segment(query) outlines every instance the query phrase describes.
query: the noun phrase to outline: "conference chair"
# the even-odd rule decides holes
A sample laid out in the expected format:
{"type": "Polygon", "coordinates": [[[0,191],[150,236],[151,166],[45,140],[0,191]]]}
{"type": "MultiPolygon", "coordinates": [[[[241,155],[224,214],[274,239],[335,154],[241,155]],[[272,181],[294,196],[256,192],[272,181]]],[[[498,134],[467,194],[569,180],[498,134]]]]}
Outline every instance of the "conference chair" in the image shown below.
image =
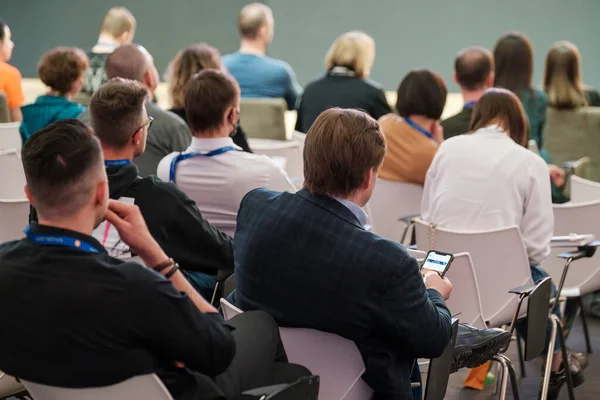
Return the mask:
{"type": "Polygon", "coordinates": [[[148,374],[134,377],[113,385],[103,387],[89,388],[66,388],[50,386],[32,382],[21,380],[32,397],[36,400],[104,400],[108,399],[115,400],[129,400],[133,399],[156,400],[174,400],[159,378],[154,374],[148,374]]]}
{"type": "Polygon", "coordinates": [[[20,152],[22,145],[22,140],[19,131],[19,129],[21,122],[9,122],[5,123],[0,123],[0,150],[7,149],[15,149],[20,152]]]}
{"type": "Polygon", "coordinates": [[[249,145],[255,154],[264,155],[271,157],[284,157],[286,160],[285,170],[292,182],[301,184],[304,180],[303,169],[303,165],[302,144],[295,140],[289,141],[249,138],[251,139],[248,139],[249,145]]]}
{"type": "Polygon", "coordinates": [[[406,245],[410,242],[412,235],[412,231],[410,227],[410,218],[405,217],[414,217],[420,214],[421,200],[423,191],[423,187],[417,184],[400,182],[382,179],[377,179],[373,193],[369,203],[373,225],[373,232],[385,238],[399,242],[406,245]]]}
{"type": "Polygon", "coordinates": [[[600,182],[600,107],[581,107],[575,110],[557,110],[548,106],[544,135],[544,146],[548,151],[554,164],[561,165],[566,162],[588,156],[591,160],[589,171],[589,179],[600,182]]]}
{"type": "Polygon", "coordinates": [[[224,294],[228,289],[232,291],[235,289],[235,282],[233,277],[234,273],[233,269],[222,269],[217,271],[217,278],[215,286],[211,300],[211,304],[216,307],[218,307],[219,301],[222,298],[228,296],[231,292],[224,294]]]}
{"type": "Polygon", "coordinates": [[[591,201],[600,200],[600,183],[581,178],[581,177],[573,175],[570,180],[571,201],[578,203],[591,201]]]}
{"type": "Polygon", "coordinates": [[[2,173],[2,177],[0,180],[0,199],[10,200],[23,199],[25,196],[24,188],[26,184],[25,175],[19,153],[14,149],[10,149],[8,150],[0,150],[0,170],[2,173]]]}
{"type": "Polygon", "coordinates": [[[7,123],[11,121],[10,110],[8,104],[8,100],[5,92],[1,91],[0,92],[0,123],[7,123]]]}
{"type": "Polygon", "coordinates": [[[2,372],[0,372],[0,398],[9,398],[6,400],[10,400],[12,395],[21,396],[26,393],[26,391],[22,383],[18,381],[13,377],[2,372]]]}
{"type": "Polygon", "coordinates": [[[287,109],[287,104],[285,100],[281,98],[242,98],[240,102],[240,125],[249,138],[256,138],[278,140],[288,140],[286,129],[285,116],[285,112],[287,109]]]}
{"type": "MultiPolygon", "coordinates": [[[[600,199],[593,202],[557,204],[553,205],[554,217],[554,236],[564,236],[572,233],[591,234],[600,239],[600,199]]],[[[564,279],[564,286],[560,294],[566,298],[578,301],[581,308],[580,314],[584,330],[587,352],[591,353],[592,351],[586,317],[583,305],[582,297],[593,292],[600,290],[600,258],[581,258],[564,279]]],[[[549,274],[556,283],[561,281],[564,271],[564,260],[557,256],[566,249],[553,247],[550,255],[543,265],[544,270],[549,274]]]]}
{"type": "Polygon", "coordinates": [[[30,208],[29,201],[25,198],[21,199],[0,199],[0,243],[8,241],[20,239],[24,237],[24,229],[28,224],[30,208]]]}

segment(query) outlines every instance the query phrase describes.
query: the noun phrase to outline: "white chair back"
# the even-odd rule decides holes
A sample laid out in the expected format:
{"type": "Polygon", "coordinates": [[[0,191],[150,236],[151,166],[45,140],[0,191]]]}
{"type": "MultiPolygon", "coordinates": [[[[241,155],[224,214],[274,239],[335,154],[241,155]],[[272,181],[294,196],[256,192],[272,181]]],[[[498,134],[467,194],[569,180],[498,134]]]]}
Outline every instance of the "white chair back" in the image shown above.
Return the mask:
{"type": "Polygon", "coordinates": [[[28,224],[30,208],[29,201],[26,199],[22,199],[10,200],[0,199],[0,243],[8,241],[20,239],[24,237],[24,229],[28,224]]]}
{"type": "MultiPolygon", "coordinates": [[[[416,184],[399,182],[381,179],[378,179],[372,196],[369,202],[373,224],[373,232],[388,239],[400,242],[406,225],[403,221],[399,221],[400,218],[412,215],[416,215],[420,214],[423,187],[416,184]]],[[[407,237],[410,241],[410,233],[407,237]]]]}
{"type": "Polygon", "coordinates": [[[21,380],[30,394],[35,400],[104,400],[108,399],[115,400],[129,400],[133,399],[156,400],[173,400],[173,398],[160,380],[155,374],[148,374],[134,377],[110,386],[94,388],[65,388],[49,386],[21,380]]]}
{"type": "Polygon", "coordinates": [[[0,199],[23,199],[25,196],[24,188],[26,181],[22,163],[19,155],[15,149],[11,149],[7,150],[0,150],[0,171],[2,172],[2,176],[0,179],[0,199]]]}
{"type": "Polygon", "coordinates": [[[457,315],[461,322],[481,329],[487,328],[483,315],[479,287],[470,255],[469,253],[459,253],[454,255],[453,261],[446,275],[453,287],[451,295],[446,304],[453,315],[457,315]]]}
{"type": "MultiPolygon", "coordinates": [[[[315,375],[320,375],[319,398],[335,400],[369,400],[372,396],[372,389],[360,378],[365,370],[364,361],[354,342],[334,334],[318,331],[313,329],[295,328],[280,328],[280,334],[289,362],[305,366],[315,375]]],[[[243,311],[222,298],[220,301],[225,321],[243,312],[243,311]]]]}
{"type": "Polygon", "coordinates": [[[600,200],[600,183],[592,181],[573,175],[570,180],[570,189],[571,201],[574,202],[579,203],[591,201],[600,200]]]}
{"type": "Polygon", "coordinates": [[[21,122],[10,122],[6,123],[0,123],[0,150],[5,149],[15,149],[20,152],[22,145],[22,140],[19,131],[19,129],[21,122]]]}
{"type": "MultiPolygon", "coordinates": [[[[598,240],[600,236],[600,200],[582,203],[553,204],[554,216],[554,236],[560,236],[569,235],[570,233],[587,234],[593,234],[598,240]]],[[[575,261],[569,269],[561,295],[569,297],[576,297],[593,292],[600,289],[600,258],[597,256],[589,258],[585,258],[575,261]]],[[[560,282],[565,260],[555,257],[560,253],[571,249],[553,248],[549,257],[542,265],[543,269],[549,273],[556,285],[560,282]]]]}
{"type": "MultiPolygon", "coordinates": [[[[424,250],[434,249],[455,254],[463,252],[469,252],[474,268],[474,273],[480,292],[484,294],[481,298],[482,312],[486,323],[492,327],[497,327],[510,322],[516,309],[517,299],[515,295],[508,293],[513,288],[532,283],[530,267],[523,241],[519,228],[515,226],[493,230],[483,231],[455,231],[438,227],[431,229],[428,223],[418,219],[415,224],[417,244],[418,248],[424,250]]],[[[522,307],[523,315],[525,314],[526,307],[522,307]]]]}
{"type": "Polygon", "coordinates": [[[303,166],[302,143],[295,141],[287,141],[249,138],[248,140],[250,148],[257,154],[266,155],[270,157],[283,157],[286,159],[285,170],[291,180],[295,183],[303,183],[303,166]]]}

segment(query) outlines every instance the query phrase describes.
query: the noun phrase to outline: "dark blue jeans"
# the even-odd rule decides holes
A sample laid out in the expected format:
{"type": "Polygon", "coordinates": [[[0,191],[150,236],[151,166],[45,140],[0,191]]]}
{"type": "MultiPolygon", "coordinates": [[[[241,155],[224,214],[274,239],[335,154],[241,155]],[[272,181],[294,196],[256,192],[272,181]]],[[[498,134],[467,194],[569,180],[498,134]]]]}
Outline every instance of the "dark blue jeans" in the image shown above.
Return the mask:
{"type": "Polygon", "coordinates": [[[181,270],[186,278],[198,292],[198,293],[202,295],[206,301],[210,302],[211,301],[215,286],[217,277],[214,275],[208,275],[197,271],[181,270]]]}
{"type": "MultiPolygon", "coordinates": [[[[530,268],[533,282],[537,284],[539,282],[543,279],[550,276],[546,272],[537,266],[531,266],[530,268]]],[[[521,337],[526,340],[527,336],[526,325],[526,321],[520,321],[516,324],[516,328],[521,337]]],[[[546,355],[552,329],[550,322],[548,322],[546,336],[546,345],[542,355],[546,355]]],[[[554,347],[554,353],[560,352],[560,343],[557,336],[554,347]]],[[[559,306],[558,301],[552,311],[556,315],[561,318],[559,306]]],[[[552,282],[551,293],[551,298],[556,297],[557,291],[556,286],[552,282]]]]}

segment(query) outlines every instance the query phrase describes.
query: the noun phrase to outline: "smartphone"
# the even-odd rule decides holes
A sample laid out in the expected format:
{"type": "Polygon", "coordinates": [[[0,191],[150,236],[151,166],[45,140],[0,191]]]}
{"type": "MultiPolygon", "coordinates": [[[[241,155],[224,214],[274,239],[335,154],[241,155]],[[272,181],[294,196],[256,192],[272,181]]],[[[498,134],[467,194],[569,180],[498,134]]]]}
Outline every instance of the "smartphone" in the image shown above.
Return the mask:
{"type": "Polygon", "coordinates": [[[453,259],[453,255],[451,254],[432,250],[428,252],[428,253],[424,262],[421,267],[421,269],[427,269],[435,271],[443,278],[445,274],[449,268],[453,259]]]}

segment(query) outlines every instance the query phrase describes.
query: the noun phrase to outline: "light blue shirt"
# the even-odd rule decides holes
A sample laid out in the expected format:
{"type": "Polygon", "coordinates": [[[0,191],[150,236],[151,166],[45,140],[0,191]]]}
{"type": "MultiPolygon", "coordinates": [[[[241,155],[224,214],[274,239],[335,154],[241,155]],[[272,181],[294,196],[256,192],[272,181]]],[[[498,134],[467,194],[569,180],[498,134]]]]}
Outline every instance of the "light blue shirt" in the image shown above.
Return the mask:
{"type": "Polygon", "coordinates": [[[264,56],[236,52],[225,56],[222,59],[224,65],[232,76],[236,79],[240,87],[242,98],[284,98],[286,101],[290,110],[295,109],[301,89],[300,85],[297,83],[295,74],[289,64],[283,61],[264,56]]]}
{"type": "Polygon", "coordinates": [[[348,200],[342,198],[334,197],[333,198],[342,204],[351,211],[365,228],[366,229],[371,228],[367,226],[368,219],[368,215],[366,213],[361,207],[354,203],[348,200]]]}

